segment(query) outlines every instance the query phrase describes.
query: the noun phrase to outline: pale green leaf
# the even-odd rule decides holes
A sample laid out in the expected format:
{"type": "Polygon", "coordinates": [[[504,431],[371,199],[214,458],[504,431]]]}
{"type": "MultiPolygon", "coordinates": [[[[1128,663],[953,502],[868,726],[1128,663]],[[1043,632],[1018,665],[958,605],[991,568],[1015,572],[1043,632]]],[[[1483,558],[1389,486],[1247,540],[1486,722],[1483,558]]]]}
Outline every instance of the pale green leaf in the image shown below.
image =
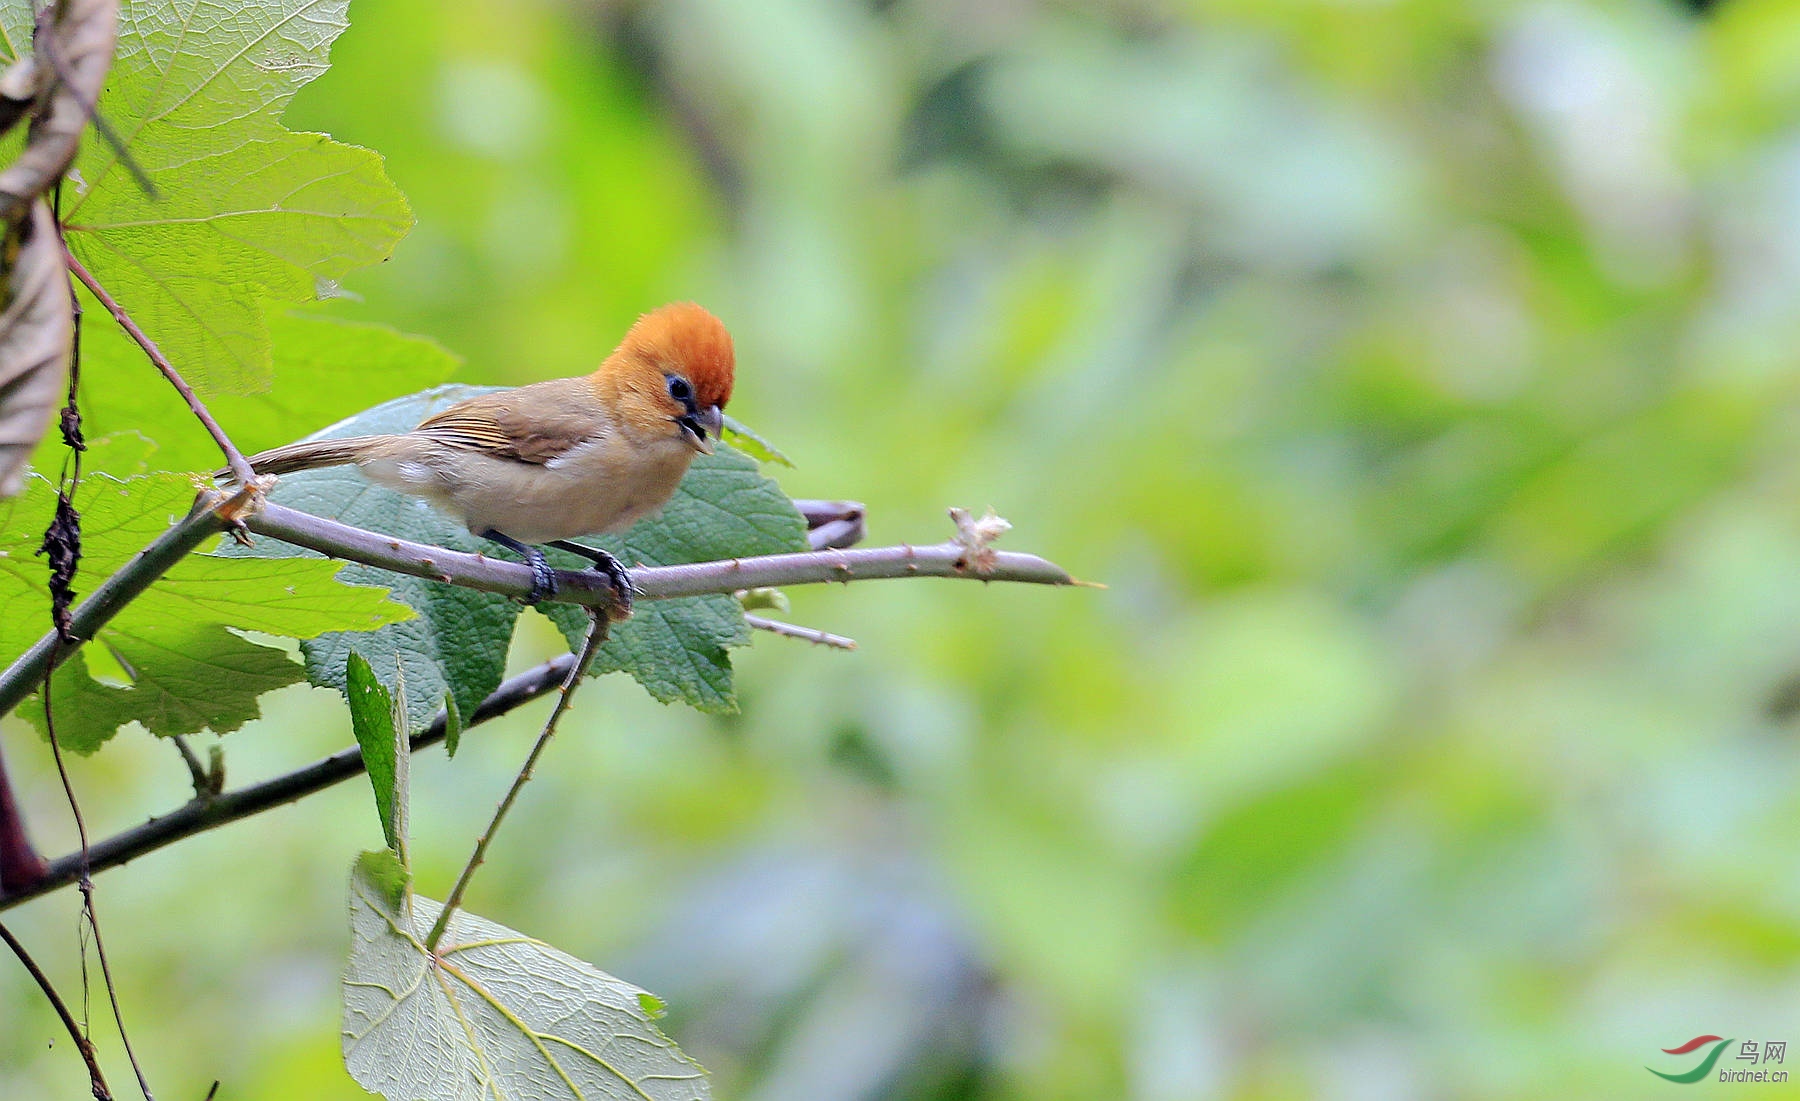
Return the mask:
{"type": "MultiPolygon", "coordinates": [[[[167,736],[209,730],[219,734],[230,733],[261,714],[257,701],[262,694],[304,680],[304,670],[286,651],[248,641],[215,623],[167,621],[144,623],[140,616],[137,623],[108,626],[93,645],[104,646],[133,679],[121,698],[130,715],[154,735],[167,736]]],[[[41,707],[29,701],[22,708],[42,731],[41,707]]]]}
{"type": "Polygon", "coordinates": [[[760,462],[773,462],[790,468],[794,466],[791,460],[768,440],[743,423],[726,414],[723,418],[724,438],[727,443],[760,462]]]}
{"type": "MultiPolygon", "coordinates": [[[[63,209],[71,248],[196,386],[206,392],[253,391],[268,385],[272,346],[265,315],[269,303],[298,303],[315,297],[320,283],[386,258],[413,222],[404,199],[385,175],[379,155],[318,135],[287,131],[279,116],[297,90],[326,70],[329,46],[346,25],[347,0],[279,0],[249,5],[148,0],[123,5],[116,59],[99,107],[159,192],[152,198],[132,178],[109,143],[85,141],[63,209]]],[[[129,363],[88,365],[142,371],[142,359],[129,363]]]]}
{"type": "MultiPolygon", "coordinates": [[[[51,676],[51,700],[57,738],[63,748],[84,755],[94,753],[124,725],[132,721],[137,713],[131,690],[102,683],[91,678],[87,668],[85,648],[69,656],[51,676]]],[[[20,704],[17,714],[41,732],[47,732],[43,699],[40,692],[20,704]]]]}
{"type": "Polygon", "coordinates": [[[634,1101],[694,1101],[711,1096],[704,1071],[656,1027],[647,992],[533,938],[461,910],[452,916],[436,956],[424,949],[424,939],[441,910],[439,903],[397,890],[394,864],[364,861],[353,870],[350,892],[351,949],[343,984],[343,1049],[346,1067],[360,1085],[393,1101],[487,1101],[492,1098],[627,1099],[634,1101]]]}

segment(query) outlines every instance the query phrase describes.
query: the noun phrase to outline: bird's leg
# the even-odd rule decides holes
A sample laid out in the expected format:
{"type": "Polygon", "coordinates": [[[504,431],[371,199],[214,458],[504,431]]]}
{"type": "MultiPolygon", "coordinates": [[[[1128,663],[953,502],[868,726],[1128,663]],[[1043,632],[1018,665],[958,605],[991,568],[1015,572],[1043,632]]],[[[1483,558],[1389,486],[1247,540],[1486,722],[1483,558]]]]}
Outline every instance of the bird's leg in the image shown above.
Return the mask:
{"type": "Polygon", "coordinates": [[[532,587],[525,599],[525,604],[534,605],[556,594],[557,586],[553,571],[541,550],[517,540],[495,529],[489,529],[481,533],[481,537],[490,540],[523,556],[532,573],[533,580],[532,587]]]}
{"type": "Polygon", "coordinates": [[[620,610],[626,614],[630,613],[633,596],[636,590],[625,567],[616,557],[604,550],[564,540],[552,540],[545,545],[584,557],[591,561],[595,569],[605,574],[616,596],[620,610]]]}

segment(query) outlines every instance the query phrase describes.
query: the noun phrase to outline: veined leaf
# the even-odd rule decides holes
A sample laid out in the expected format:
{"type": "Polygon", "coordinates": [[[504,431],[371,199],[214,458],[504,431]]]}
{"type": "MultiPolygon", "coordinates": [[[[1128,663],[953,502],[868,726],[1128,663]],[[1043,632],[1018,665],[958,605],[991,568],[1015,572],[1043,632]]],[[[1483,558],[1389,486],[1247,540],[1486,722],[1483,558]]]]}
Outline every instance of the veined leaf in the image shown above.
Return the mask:
{"type": "MultiPolygon", "coordinates": [[[[88,140],[77,159],[62,209],[70,247],[197,387],[207,392],[254,391],[266,385],[272,368],[265,308],[314,298],[318,284],[387,257],[413,218],[375,153],[317,135],[290,132],[278,120],[297,89],[326,71],[329,46],[346,24],[347,0],[278,0],[248,5],[172,0],[141,0],[123,6],[116,58],[98,106],[160,193],[146,195],[108,143],[88,140]]],[[[3,0],[0,16],[11,49],[24,49],[31,21],[29,0],[3,0]]],[[[104,350],[85,366],[107,370],[104,350]]],[[[123,369],[143,370],[139,356],[123,369]]]]}
{"type": "Polygon", "coordinates": [[[461,910],[453,915],[435,955],[425,950],[424,940],[442,908],[438,903],[406,892],[399,862],[375,854],[356,863],[349,888],[352,947],[343,984],[343,1050],[347,1068],[360,1085],[391,1100],[482,1101],[491,1098],[629,1099],[633,1101],[697,1101],[711,1096],[704,1072],[653,1024],[659,1002],[652,995],[542,942],[461,910]]]}

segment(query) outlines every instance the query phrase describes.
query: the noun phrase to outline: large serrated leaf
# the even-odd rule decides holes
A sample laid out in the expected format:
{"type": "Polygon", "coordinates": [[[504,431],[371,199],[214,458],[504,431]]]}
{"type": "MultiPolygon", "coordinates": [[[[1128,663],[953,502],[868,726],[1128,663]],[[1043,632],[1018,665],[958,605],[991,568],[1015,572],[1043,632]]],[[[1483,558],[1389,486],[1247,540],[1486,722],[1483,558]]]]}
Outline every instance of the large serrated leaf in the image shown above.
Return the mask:
{"type": "MultiPolygon", "coordinates": [[[[384,584],[419,613],[419,618],[352,639],[326,635],[303,644],[313,682],[342,688],[342,673],[351,643],[380,668],[404,656],[408,716],[418,726],[429,722],[449,693],[465,716],[499,683],[519,604],[504,597],[352,565],[343,577],[384,584]]],[[[716,456],[699,456],[664,512],[617,536],[582,540],[611,550],[627,564],[671,564],[805,549],[804,524],[786,496],[747,459],[722,447],[716,456]]],[[[684,701],[704,711],[728,711],[735,707],[727,649],[749,641],[740,608],[727,596],[639,602],[632,620],[616,625],[595,663],[596,672],[627,671],[663,702],[684,701]]],[[[425,543],[492,555],[507,555],[424,502],[375,485],[352,466],[288,474],[271,494],[274,501],[350,524],[425,543]]],[[[486,390],[449,385],[381,405],[317,434],[319,438],[406,431],[434,412],[486,390]]],[[[587,630],[587,615],[572,605],[548,605],[545,609],[577,646],[587,630]]],[[[313,553],[263,538],[250,549],[227,547],[221,553],[234,555],[307,556],[313,553]]],[[[563,556],[558,563],[577,569],[587,564],[575,556],[563,556]]]]}
{"type": "Polygon", "coordinates": [[[349,888],[352,947],[343,984],[343,1050],[347,1068],[360,1085],[393,1101],[488,1101],[497,1098],[663,1101],[697,1101],[711,1096],[704,1072],[653,1024],[654,996],[544,943],[461,910],[453,915],[435,956],[423,944],[442,907],[437,902],[407,894],[399,864],[382,854],[357,862],[349,888]]]}
{"type": "MultiPolygon", "coordinates": [[[[77,159],[62,211],[72,250],[202,391],[253,391],[268,384],[271,356],[265,312],[271,302],[297,303],[317,296],[319,284],[386,257],[413,222],[405,201],[385,175],[379,155],[319,135],[290,132],[279,123],[281,112],[299,88],[325,71],[329,46],[346,24],[347,0],[278,0],[246,5],[174,0],[142,0],[124,6],[115,62],[98,106],[158,191],[148,195],[106,142],[88,141],[77,159]]],[[[28,0],[5,0],[0,22],[11,28],[30,25],[28,0]]],[[[119,368],[141,373],[141,357],[119,368]]],[[[86,366],[107,369],[104,352],[86,366]]]]}

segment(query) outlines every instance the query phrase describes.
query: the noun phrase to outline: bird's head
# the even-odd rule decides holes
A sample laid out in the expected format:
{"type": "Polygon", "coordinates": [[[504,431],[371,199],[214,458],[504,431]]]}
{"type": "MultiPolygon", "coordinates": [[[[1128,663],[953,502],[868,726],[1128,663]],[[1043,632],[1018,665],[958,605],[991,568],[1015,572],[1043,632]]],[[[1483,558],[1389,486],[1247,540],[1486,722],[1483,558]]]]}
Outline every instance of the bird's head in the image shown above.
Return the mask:
{"type": "Polygon", "coordinates": [[[722,428],[722,410],[731,396],[734,374],[734,354],[730,334],[718,319],[698,304],[685,302],[666,305],[641,316],[592,377],[603,396],[615,402],[624,423],[647,436],[672,436],[699,452],[710,454],[722,428]]]}

